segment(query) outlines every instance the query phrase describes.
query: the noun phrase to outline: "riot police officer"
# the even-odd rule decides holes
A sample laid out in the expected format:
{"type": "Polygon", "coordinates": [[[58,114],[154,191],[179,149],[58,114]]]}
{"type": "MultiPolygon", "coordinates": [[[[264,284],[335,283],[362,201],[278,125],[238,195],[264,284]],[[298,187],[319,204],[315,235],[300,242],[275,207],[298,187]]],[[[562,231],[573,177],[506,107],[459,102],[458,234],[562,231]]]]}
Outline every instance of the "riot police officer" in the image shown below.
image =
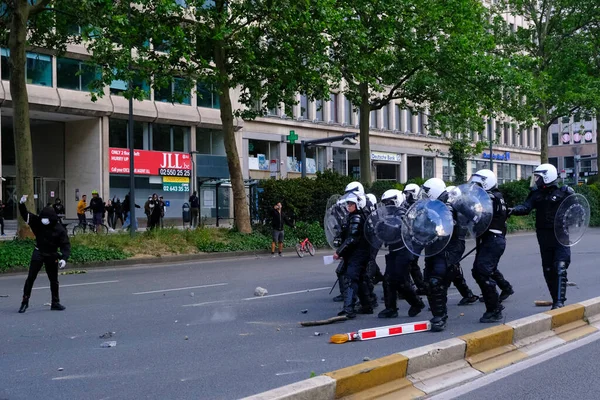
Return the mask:
{"type": "MultiPolygon", "coordinates": [[[[377,256],[379,251],[379,248],[372,247],[369,262],[367,268],[367,272],[370,279],[373,285],[377,285],[378,283],[383,281],[383,275],[379,266],[376,261],[377,256]]],[[[366,194],[367,204],[366,211],[367,209],[369,214],[376,212],[377,206],[377,200],[374,194],[368,193],[370,194],[366,194]]],[[[368,215],[365,216],[368,218],[368,215]]]]}
{"type": "Polygon", "coordinates": [[[19,210],[21,216],[31,228],[36,238],[36,243],[35,248],[32,254],[28,275],[24,287],[23,297],[19,313],[23,313],[27,310],[34,282],[43,265],[50,282],[51,296],[51,310],[63,310],[66,308],[60,304],[59,293],[58,270],[66,267],[66,261],[70,255],[70,242],[66,230],[58,221],[58,216],[52,207],[47,207],[42,210],[39,216],[28,212],[25,203],[28,197],[25,195],[20,199],[19,210]],[[60,248],[60,254],[57,252],[60,248]]]}
{"type": "Polygon", "coordinates": [[[364,231],[365,217],[362,211],[366,204],[365,197],[352,192],[345,195],[343,199],[347,207],[348,214],[347,225],[342,235],[343,241],[334,254],[334,259],[343,259],[343,272],[342,277],[344,289],[344,306],[342,311],[338,315],[352,318],[356,318],[355,303],[355,296],[358,296],[362,306],[358,312],[362,314],[372,314],[373,310],[369,291],[368,278],[366,274],[366,266],[370,257],[370,245],[367,241],[364,235],[364,231]]]}
{"type": "MultiPolygon", "coordinates": [[[[409,272],[411,277],[417,289],[417,295],[425,295],[427,291],[426,290],[426,286],[421,269],[419,266],[418,261],[419,257],[415,257],[410,261],[409,272]]],[[[402,193],[404,195],[406,204],[406,208],[408,208],[414,204],[417,200],[419,195],[420,189],[418,185],[412,183],[406,185],[402,193]]]]}
{"type": "MultiPolygon", "coordinates": [[[[457,289],[462,297],[458,304],[460,306],[470,305],[476,303],[480,298],[474,294],[469,287],[464,277],[463,271],[460,265],[460,261],[465,249],[465,240],[461,238],[460,244],[453,259],[457,261],[449,265],[449,277],[450,281],[457,289]],[[463,251],[459,251],[461,247],[463,251]]],[[[445,190],[449,193],[456,188],[454,186],[448,186],[445,190]]]]}
{"type": "Polygon", "coordinates": [[[535,169],[533,174],[531,191],[524,203],[515,207],[509,211],[509,215],[528,215],[534,208],[536,212],[536,232],[542,260],[543,274],[553,302],[552,309],[562,308],[566,300],[567,278],[567,269],[570,263],[570,248],[559,243],[555,235],[554,228],[556,214],[561,203],[575,191],[569,186],[558,187],[558,174],[556,168],[550,164],[542,164],[535,169]]]}
{"type": "Polygon", "coordinates": [[[498,270],[498,264],[506,246],[506,221],[508,214],[502,193],[498,189],[496,176],[490,169],[481,169],[471,176],[470,182],[479,185],[489,194],[493,205],[493,216],[487,231],[477,238],[475,259],[471,274],[481,289],[484,302],[486,306],[486,311],[480,319],[481,323],[491,323],[503,320],[502,311],[504,307],[501,305],[502,299],[498,294],[496,286],[500,287],[505,298],[514,293],[512,287],[498,270]]]}
{"type": "MultiPolygon", "coordinates": [[[[400,239],[399,241],[389,244],[389,252],[386,256],[386,267],[383,282],[385,309],[378,314],[378,318],[394,318],[398,316],[397,299],[398,293],[409,303],[410,307],[408,314],[411,317],[418,315],[425,306],[422,300],[417,294],[415,288],[410,280],[409,271],[410,266],[415,257],[406,247],[400,239]]],[[[392,189],[385,192],[382,196],[382,204],[387,207],[394,208],[395,216],[402,218],[406,212],[408,205],[404,200],[404,194],[398,190],[392,189]]]]}

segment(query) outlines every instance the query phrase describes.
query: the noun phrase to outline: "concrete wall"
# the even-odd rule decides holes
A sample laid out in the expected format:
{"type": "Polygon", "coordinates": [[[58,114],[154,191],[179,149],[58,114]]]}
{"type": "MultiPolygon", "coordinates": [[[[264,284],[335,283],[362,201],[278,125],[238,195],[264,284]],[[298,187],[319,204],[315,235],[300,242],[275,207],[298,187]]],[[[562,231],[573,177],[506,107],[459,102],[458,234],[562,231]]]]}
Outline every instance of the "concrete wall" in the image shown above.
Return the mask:
{"type": "Polygon", "coordinates": [[[108,168],[105,168],[107,156],[103,144],[103,125],[101,117],[88,120],[84,120],[65,123],[65,169],[66,191],[64,202],[67,210],[67,218],[76,218],[76,204],[75,191],[79,188],[79,195],[88,194],[88,204],[91,197],[91,191],[96,188],[105,199],[108,194],[108,185],[104,183],[104,176],[108,177],[108,168]]]}

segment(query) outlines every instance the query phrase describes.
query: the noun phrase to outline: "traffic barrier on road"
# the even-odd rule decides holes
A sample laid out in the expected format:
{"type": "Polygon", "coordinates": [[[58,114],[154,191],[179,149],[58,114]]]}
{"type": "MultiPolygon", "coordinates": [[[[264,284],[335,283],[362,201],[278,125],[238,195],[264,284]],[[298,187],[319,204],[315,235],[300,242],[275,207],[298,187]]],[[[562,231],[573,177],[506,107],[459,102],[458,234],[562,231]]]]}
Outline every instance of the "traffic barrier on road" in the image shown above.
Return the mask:
{"type": "Polygon", "coordinates": [[[323,375],[246,398],[248,400],[295,400],[314,399],[318,400],[351,399],[374,399],[386,396],[396,399],[417,399],[460,384],[572,341],[576,340],[600,330],[600,297],[592,299],[485,329],[456,338],[442,341],[327,373],[323,375]]]}

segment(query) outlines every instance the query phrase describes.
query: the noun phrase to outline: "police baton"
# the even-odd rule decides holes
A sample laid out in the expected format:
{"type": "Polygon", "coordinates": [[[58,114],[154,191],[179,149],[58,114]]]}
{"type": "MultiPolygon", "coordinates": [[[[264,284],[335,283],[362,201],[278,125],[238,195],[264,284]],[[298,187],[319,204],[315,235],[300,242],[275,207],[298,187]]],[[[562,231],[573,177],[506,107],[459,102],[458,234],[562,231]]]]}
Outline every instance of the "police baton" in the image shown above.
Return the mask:
{"type": "Polygon", "coordinates": [[[329,293],[329,295],[330,295],[335,287],[339,280],[339,278],[337,278],[332,287],[329,293]]]}

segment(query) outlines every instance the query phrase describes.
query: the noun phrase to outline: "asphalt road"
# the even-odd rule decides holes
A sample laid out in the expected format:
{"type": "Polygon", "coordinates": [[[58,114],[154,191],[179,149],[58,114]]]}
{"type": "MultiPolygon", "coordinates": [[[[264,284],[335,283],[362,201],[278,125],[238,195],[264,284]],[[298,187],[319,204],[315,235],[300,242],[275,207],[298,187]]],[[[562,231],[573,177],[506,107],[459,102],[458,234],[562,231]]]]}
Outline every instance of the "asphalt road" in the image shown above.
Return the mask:
{"type": "Polygon", "coordinates": [[[583,339],[498,371],[468,383],[463,384],[459,387],[432,397],[431,400],[449,400],[454,399],[471,400],[523,399],[534,400],[591,400],[599,398],[600,388],[600,382],[597,378],[598,360],[600,356],[600,333],[596,333],[583,339]]]}
{"type": "MultiPolygon", "coordinates": [[[[412,319],[407,316],[408,305],[400,303],[400,317],[394,320],[380,320],[373,316],[360,316],[355,320],[333,325],[311,328],[300,328],[298,321],[322,319],[335,316],[341,304],[332,302],[328,292],[335,279],[333,265],[323,266],[322,254],[302,259],[289,255],[283,258],[248,258],[184,264],[113,269],[90,269],[87,274],[61,276],[61,299],[67,310],[63,312],[51,311],[43,304],[50,301],[47,278],[42,274],[38,277],[29,309],[25,314],[17,314],[25,275],[0,276],[0,296],[0,311],[0,399],[224,399],[239,398],[307,378],[313,373],[318,374],[362,362],[364,357],[374,358],[460,335],[487,327],[477,322],[483,311],[483,303],[465,307],[455,306],[460,297],[454,288],[450,289],[448,330],[441,333],[423,333],[341,345],[328,344],[329,335],[384,325],[430,319],[427,311],[412,319]],[[100,348],[105,340],[98,337],[106,332],[116,332],[111,339],[118,343],[115,348],[100,348]],[[252,296],[257,285],[266,288],[270,295],[260,298],[252,296]]],[[[534,300],[549,298],[543,278],[537,242],[533,233],[508,237],[507,250],[501,262],[501,270],[516,289],[516,294],[506,301],[505,319],[512,320],[547,310],[533,306],[534,300]]],[[[573,248],[573,259],[568,278],[579,285],[568,289],[568,304],[597,296],[600,279],[598,268],[600,230],[589,230],[582,242],[573,248]]],[[[462,266],[469,271],[473,258],[468,257],[462,266]]],[[[467,271],[467,280],[475,291],[475,284],[467,271]]]]}

